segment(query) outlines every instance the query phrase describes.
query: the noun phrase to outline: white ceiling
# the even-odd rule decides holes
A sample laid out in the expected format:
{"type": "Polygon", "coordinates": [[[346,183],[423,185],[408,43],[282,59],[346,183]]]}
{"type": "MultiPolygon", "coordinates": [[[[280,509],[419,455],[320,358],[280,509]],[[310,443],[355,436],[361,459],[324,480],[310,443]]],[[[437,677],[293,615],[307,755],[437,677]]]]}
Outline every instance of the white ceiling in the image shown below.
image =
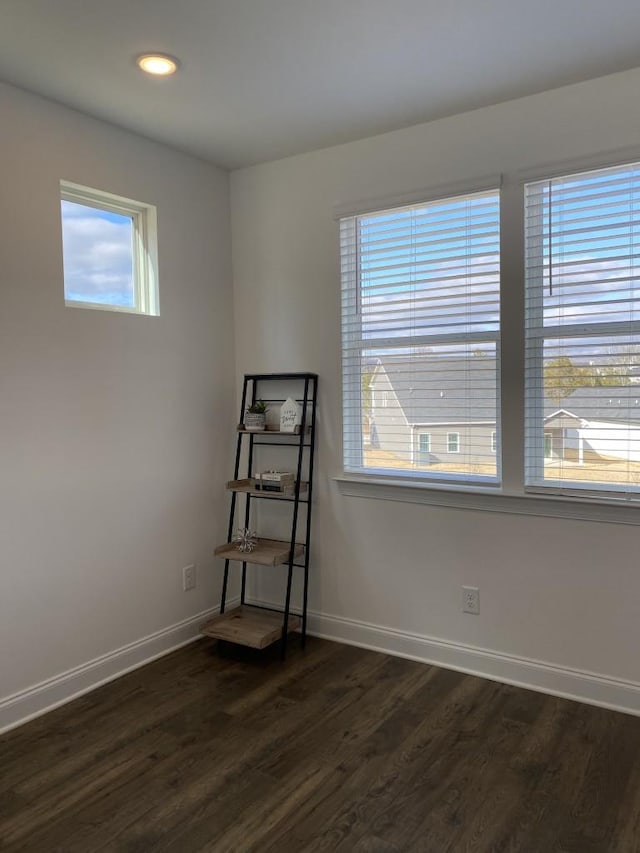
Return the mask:
{"type": "Polygon", "coordinates": [[[0,78],[229,168],[255,163],[359,138],[640,65],[640,0],[223,0],[0,0],[0,78]],[[133,63],[136,54],[159,49],[180,57],[184,67],[173,79],[145,78],[133,63]]]}

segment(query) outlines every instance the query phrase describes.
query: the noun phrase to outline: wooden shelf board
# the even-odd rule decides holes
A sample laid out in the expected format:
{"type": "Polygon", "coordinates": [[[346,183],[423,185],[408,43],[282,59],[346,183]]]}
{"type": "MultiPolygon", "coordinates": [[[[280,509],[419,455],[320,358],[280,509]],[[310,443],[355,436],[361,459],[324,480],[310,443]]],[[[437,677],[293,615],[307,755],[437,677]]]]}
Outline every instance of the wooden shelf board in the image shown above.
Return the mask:
{"type": "MultiPolygon", "coordinates": [[[[228,559],[260,565],[274,566],[289,562],[290,548],[290,542],[260,538],[256,547],[252,552],[240,552],[234,543],[223,544],[215,549],[215,555],[224,559],[228,559]]],[[[294,548],[294,558],[302,555],[305,547],[301,544],[296,544],[294,548]]]]}
{"type": "MultiPolygon", "coordinates": [[[[220,615],[216,616],[201,627],[201,633],[213,638],[257,649],[261,649],[279,640],[282,636],[283,618],[282,613],[244,605],[220,615]]],[[[290,614],[288,622],[288,628],[289,632],[296,630],[300,627],[301,621],[298,616],[290,614]]]]}
{"type": "MultiPolygon", "coordinates": [[[[256,489],[256,482],[255,478],[249,478],[245,479],[237,480],[227,482],[226,486],[227,490],[242,493],[249,493],[255,497],[261,497],[276,498],[292,500],[295,496],[293,491],[281,492],[277,491],[256,489]]],[[[300,494],[305,493],[308,488],[308,482],[300,482],[300,494]]]]}
{"type": "MultiPolygon", "coordinates": [[[[271,427],[267,425],[264,430],[254,430],[245,428],[244,424],[239,424],[237,428],[238,432],[249,433],[255,435],[279,435],[292,437],[293,436],[300,436],[301,432],[300,426],[296,426],[295,431],[282,431],[276,428],[271,427]]],[[[311,426],[307,425],[305,428],[305,435],[309,435],[311,431],[311,426]]]]}

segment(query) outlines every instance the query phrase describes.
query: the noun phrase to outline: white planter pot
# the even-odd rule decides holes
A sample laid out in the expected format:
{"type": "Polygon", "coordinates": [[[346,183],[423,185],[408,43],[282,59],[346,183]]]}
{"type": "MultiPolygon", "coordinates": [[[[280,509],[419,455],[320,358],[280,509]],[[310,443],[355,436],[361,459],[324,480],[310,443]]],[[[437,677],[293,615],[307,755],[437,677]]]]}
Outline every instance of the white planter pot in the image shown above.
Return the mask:
{"type": "Polygon", "coordinates": [[[247,431],[261,431],[265,430],[265,414],[261,414],[246,412],[244,419],[244,426],[247,431]]]}

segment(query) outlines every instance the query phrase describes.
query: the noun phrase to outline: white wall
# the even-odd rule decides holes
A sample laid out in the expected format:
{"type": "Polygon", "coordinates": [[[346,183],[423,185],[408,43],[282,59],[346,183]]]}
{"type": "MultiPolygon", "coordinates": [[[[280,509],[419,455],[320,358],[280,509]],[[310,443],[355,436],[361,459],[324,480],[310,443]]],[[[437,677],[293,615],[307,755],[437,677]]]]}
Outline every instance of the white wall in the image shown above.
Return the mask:
{"type": "Polygon", "coordinates": [[[225,172],[134,135],[7,86],[0,86],[0,691],[0,726],[88,684],[194,633],[190,618],[214,605],[219,591],[219,567],[213,565],[212,549],[224,532],[227,504],[222,485],[229,473],[234,401],[228,178],[225,172]],[[158,211],[160,316],[153,318],[64,307],[58,182],[61,178],[154,204],[158,211]],[[66,682],[66,689],[35,698],[21,692],[156,632],[164,632],[158,639],[66,682]],[[198,564],[199,588],[186,594],[182,590],[181,567],[193,562],[198,564]]]}
{"type": "MultiPolygon", "coordinates": [[[[372,138],[232,173],[232,233],[238,374],[253,370],[316,370],[320,375],[319,486],[316,507],[310,605],[316,630],[530,683],[615,704],[614,687],[626,694],[619,704],[640,708],[640,606],[639,527],[547,517],[530,517],[342,496],[332,478],[341,472],[340,339],[338,235],[333,206],[507,172],[504,198],[514,211],[513,227],[506,233],[504,346],[509,350],[504,377],[506,393],[520,395],[522,355],[510,337],[509,319],[521,304],[522,277],[517,244],[521,237],[520,195],[513,174],[518,170],[633,145],[640,147],[640,114],[636,108],[640,69],[372,138]],[[482,611],[478,618],[461,614],[460,586],[465,583],[480,587],[482,611]],[[607,677],[589,681],[588,671],[607,677]],[[413,645],[404,634],[423,637],[413,645]]],[[[518,470],[522,425],[517,404],[505,426],[504,443],[511,472],[518,470]]],[[[252,590],[257,599],[276,599],[279,590],[263,576],[252,590]]]]}
{"type": "MultiPolygon", "coordinates": [[[[331,479],[341,471],[339,271],[334,205],[540,164],[640,143],[640,116],[634,106],[640,85],[638,70],[342,146],[237,172],[232,175],[236,368],[234,362],[227,175],[157,144],[0,84],[0,672],[0,728],[194,634],[198,614],[216,603],[220,576],[210,552],[225,534],[228,503],[221,485],[230,472],[237,383],[243,371],[314,370],[321,375],[320,438],[310,605],[314,630],[601,701],[640,709],[638,527],[344,497],[331,479]],[[161,317],[150,318],[64,308],[58,188],[60,177],[158,205],[161,317]],[[479,585],[483,610],[479,618],[460,614],[460,584],[479,585]],[[180,568],[198,562],[199,588],[183,594],[180,568]],[[604,675],[590,682],[584,671],[604,675]]],[[[507,310],[521,302],[521,273],[506,250],[507,310]]],[[[504,379],[510,394],[518,389],[521,354],[512,352],[504,379]]],[[[520,426],[516,418],[505,425],[506,454],[516,461],[520,426]]],[[[252,589],[257,598],[275,599],[279,590],[263,577],[252,589]]],[[[519,239],[517,215],[511,238],[519,239]]],[[[513,185],[504,192],[514,203],[513,185]]]]}

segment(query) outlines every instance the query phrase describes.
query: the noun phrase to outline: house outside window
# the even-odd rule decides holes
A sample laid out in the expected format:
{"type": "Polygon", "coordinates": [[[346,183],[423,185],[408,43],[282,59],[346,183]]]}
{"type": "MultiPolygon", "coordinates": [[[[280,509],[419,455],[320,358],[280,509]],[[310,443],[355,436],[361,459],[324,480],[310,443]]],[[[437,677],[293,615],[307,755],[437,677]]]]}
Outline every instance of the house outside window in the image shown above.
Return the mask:
{"type": "Polygon", "coordinates": [[[62,181],[60,185],[65,304],[70,307],[79,307],[131,313],[159,315],[157,273],[156,212],[153,206],[120,197],[101,191],[62,181]]]}

